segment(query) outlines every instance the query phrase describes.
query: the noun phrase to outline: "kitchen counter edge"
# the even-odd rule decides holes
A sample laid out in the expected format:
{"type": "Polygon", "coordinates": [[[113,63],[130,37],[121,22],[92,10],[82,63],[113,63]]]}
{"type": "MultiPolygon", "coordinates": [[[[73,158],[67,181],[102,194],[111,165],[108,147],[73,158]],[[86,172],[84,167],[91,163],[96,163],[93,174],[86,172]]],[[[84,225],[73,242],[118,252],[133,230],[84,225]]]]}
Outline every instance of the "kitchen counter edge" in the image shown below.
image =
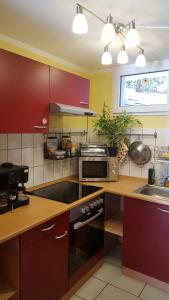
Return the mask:
{"type": "MultiPolygon", "coordinates": [[[[59,202],[50,200],[35,196],[30,196],[30,204],[26,206],[21,207],[7,213],[0,215],[0,243],[5,242],[49,220],[85,202],[106,192],[120,195],[138,199],[155,203],[169,205],[169,201],[162,199],[155,199],[152,197],[134,193],[134,191],[147,183],[145,179],[133,177],[125,176],[120,176],[120,180],[116,182],[83,182],[84,184],[97,186],[102,188],[100,190],[77,201],[71,204],[66,204],[59,202]]],[[[32,188],[26,189],[29,191],[38,188],[53,184],[59,182],[67,180],[78,182],[78,180],[74,177],[68,177],[57,180],[43,184],[37,186],[32,188]]]]}

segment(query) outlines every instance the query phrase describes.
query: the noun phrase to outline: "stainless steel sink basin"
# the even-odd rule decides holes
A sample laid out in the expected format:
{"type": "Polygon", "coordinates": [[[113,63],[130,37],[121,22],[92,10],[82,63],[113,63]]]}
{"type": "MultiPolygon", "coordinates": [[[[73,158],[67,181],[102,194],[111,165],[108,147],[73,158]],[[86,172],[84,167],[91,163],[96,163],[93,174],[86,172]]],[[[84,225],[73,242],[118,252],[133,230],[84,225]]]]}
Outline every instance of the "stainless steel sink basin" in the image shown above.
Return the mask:
{"type": "Polygon", "coordinates": [[[135,193],[143,194],[146,195],[158,198],[164,198],[169,199],[169,188],[154,186],[146,185],[142,187],[136,190],[135,189],[135,193]]]}

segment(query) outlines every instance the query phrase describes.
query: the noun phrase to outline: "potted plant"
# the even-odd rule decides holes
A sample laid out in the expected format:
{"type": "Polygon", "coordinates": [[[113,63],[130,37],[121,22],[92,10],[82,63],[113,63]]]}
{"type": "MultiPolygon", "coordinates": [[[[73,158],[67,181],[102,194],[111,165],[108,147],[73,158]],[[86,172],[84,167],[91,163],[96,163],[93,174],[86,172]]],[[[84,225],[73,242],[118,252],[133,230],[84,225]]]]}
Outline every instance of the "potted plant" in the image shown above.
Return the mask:
{"type": "Polygon", "coordinates": [[[109,151],[110,156],[116,156],[117,152],[123,141],[126,130],[130,128],[141,126],[142,124],[139,120],[135,118],[135,116],[125,111],[115,116],[112,115],[108,106],[104,103],[103,109],[101,114],[100,114],[98,119],[94,122],[94,129],[97,134],[105,136],[108,140],[109,144],[109,151]]]}

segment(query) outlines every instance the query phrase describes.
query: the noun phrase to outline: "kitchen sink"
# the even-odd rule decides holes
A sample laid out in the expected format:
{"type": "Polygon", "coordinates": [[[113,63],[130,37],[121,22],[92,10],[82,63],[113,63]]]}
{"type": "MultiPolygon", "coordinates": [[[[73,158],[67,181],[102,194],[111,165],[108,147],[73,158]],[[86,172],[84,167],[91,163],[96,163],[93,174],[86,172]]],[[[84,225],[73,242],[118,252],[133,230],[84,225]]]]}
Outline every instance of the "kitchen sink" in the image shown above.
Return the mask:
{"type": "Polygon", "coordinates": [[[137,193],[150,196],[158,198],[160,197],[164,198],[169,199],[169,188],[162,187],[156,186],[144,185],[144,186],[136,190],[135,189],[135,193],[137,193]]]}

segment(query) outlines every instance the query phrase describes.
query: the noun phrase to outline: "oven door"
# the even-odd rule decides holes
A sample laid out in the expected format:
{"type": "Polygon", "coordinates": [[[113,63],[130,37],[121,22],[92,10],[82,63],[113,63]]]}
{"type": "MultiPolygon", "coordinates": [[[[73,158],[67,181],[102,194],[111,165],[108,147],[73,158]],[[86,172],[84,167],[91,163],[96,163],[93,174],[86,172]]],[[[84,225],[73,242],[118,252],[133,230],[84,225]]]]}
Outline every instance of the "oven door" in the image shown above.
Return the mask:
{"type": "Polygon", "coordinates": [[[79,160],[79,180],[82,181],[104,181],[108,180],[109,176],[109,158],[107,157],[80,157],[79,160]]]}
{"type": "Polygon", "coordinates": [[[92,258],[94,263],[95,257],[97,257],[97,254],[102,252],[103,257],[104,243],[104,210],[102,206],[101,208],[92,210],[92,212],[87,213],[77,220],[73,221],[70,225],[70,238],[69,261],[69,278],[73,277],[72,281],[76,281],[76,279],[84,275],[92,266],[92,258]]]}

